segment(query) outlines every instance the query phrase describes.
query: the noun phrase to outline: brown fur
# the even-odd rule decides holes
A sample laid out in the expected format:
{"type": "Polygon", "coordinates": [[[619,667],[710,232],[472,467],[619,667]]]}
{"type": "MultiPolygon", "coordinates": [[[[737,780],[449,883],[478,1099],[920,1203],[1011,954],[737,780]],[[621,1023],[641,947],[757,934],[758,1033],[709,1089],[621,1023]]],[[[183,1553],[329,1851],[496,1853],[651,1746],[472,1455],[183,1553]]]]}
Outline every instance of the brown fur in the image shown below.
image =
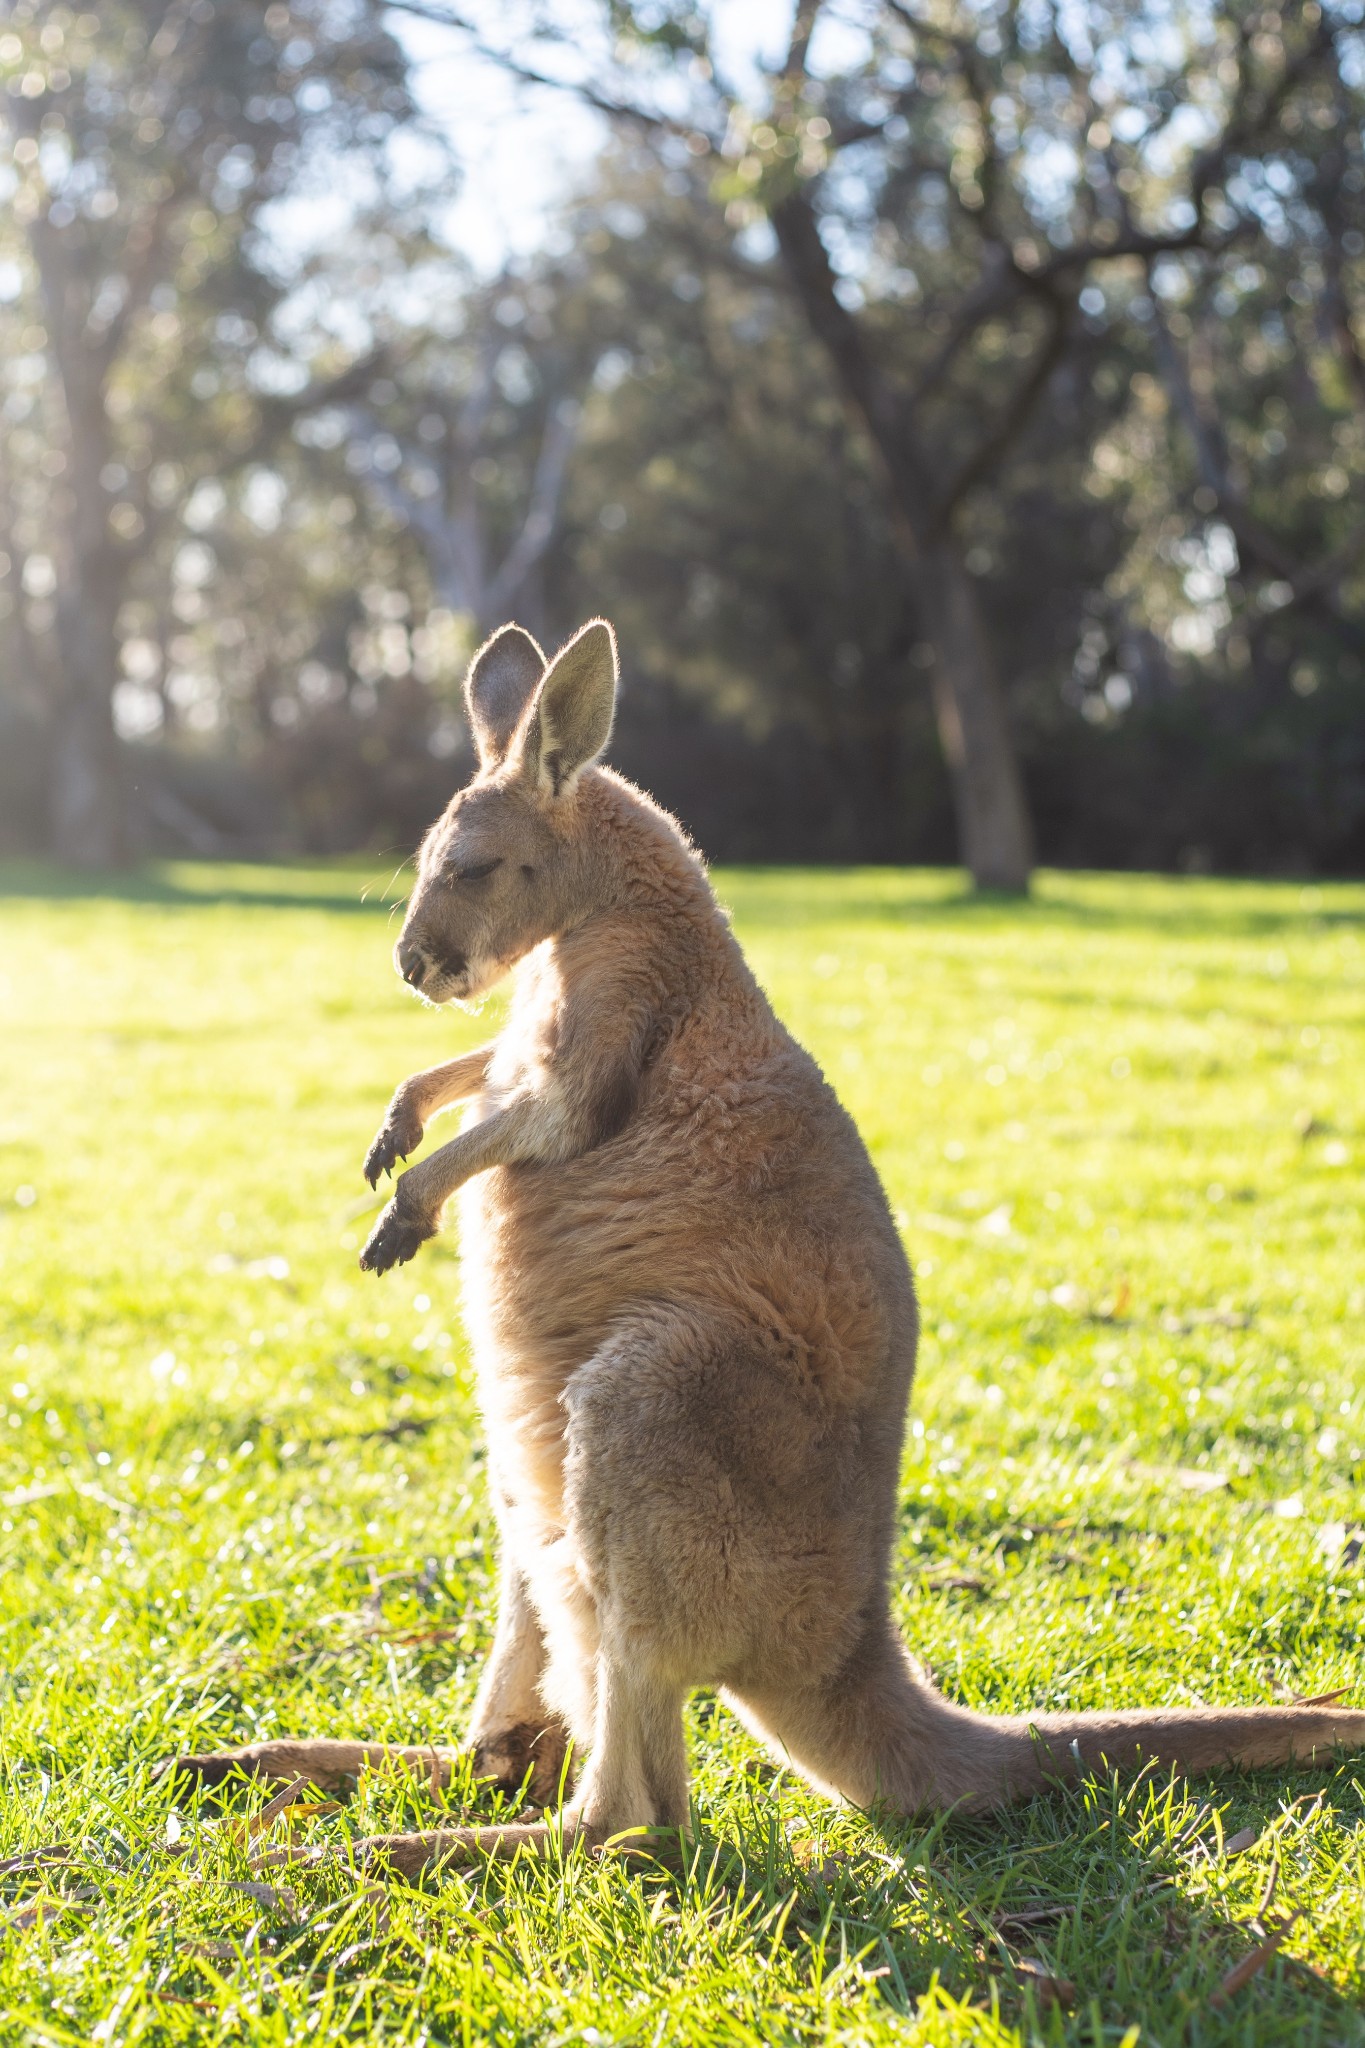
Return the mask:
{"type": "MultiPolygon", "coordinates": [[[[909,1815],[950,1805],[984,1809],[1094,1766],[1151,1758],[1190,1769],[1328,1759],[1337,1746],[1365,1746],[1365,1714],[1328,1706],[986,1717],[952,1706],[917,1671],[892,1627],[887,1587],[902,1433],[919,1327],[911,1276],[881,1185],[852,1123],[812,1060],[783,1029],[747,967],[693,850],[650,800],[594,760],[608,738],[616,679],[611,629],[594,621],[549,666],[518,628],[504,629],[476,659],[467,689],[482,767],[428,836],[397,954],[399,970],[434,1002],[468,997],[515,969],[512,1013],[494,1044],[402,1084],[366,1165],[371,1181],[414,1147],[431,1115],[454,1099],[478,1097],[466,1130],[403,1175],[361,1258],[378,1271],[412,1256],[459,1186],[465,1293],[503,1547],[501,1618],[467,1739],[483,1765],[513,1783],[534,1763],[539,1797],[552,1796],[569,1736],[586,1763],[565,1825],[598,1842],[625,1829],[684,1827],[689,1811],[681,1706],[689,1687],[712,1685],[774,1751],[836,1797],[909,1815]]],[[[537,1825],[393,1838],[376,1845],[398,1868],[549,1839],[537,1825]]],[[[234,1762],[278,1776],[308,1770],[308,1744],[265,1744],[184,1765],[219,1773],[234,1762]]],[[[364,1745],[322,1745],[315,1774],[330,1781],[372,1759],[364,1745]]],[[[432,1751],[404,1750],[398,1762],[431,1771],[432,1751]]]]}

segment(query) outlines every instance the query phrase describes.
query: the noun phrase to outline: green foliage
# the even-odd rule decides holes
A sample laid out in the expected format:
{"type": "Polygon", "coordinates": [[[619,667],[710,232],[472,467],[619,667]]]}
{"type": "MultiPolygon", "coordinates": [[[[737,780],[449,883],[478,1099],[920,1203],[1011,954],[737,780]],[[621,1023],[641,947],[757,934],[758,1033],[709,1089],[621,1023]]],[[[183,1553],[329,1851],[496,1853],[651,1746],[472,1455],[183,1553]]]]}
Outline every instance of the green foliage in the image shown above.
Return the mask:
{"type": "MultiPolygon", "coordinates": [[[[493,1540],[449,1235],[382,1286],[354,1268],[369,1206],[358,1163],[395,1080],[489,1029],[415,1008],[390,973],[384,879],[362,870],[175,866],[99,886],[7,869],[0,995],[8,1055],[0,1090],[0,2005],[5,2043],[231,2041],[850,2043],[1363,2043],[1365,1791],[1354,1770],[1084,1788],[990,1820],[893,1827],[831,1808],[766,1764],[716,1700],[692,1703],[698,1854],[688,1876],[589,1861],[495,1867],[377,1905],[345,1867],[253,1874],[221,1818],[150,1782],[151,1764],[178,1747],[296,1731],[446,1740],[459,1730],[493,1620],[493,1540]],[[1300,1912],[1282,1957],[1220,2008],[1211,1994],[1239,1958],[1277,1862],[1276,1916],[1300,1912]],[[1028,1962],[1075,1988],[1071,2013],[1048,2006],[1028,1962]],[[73,1845],[69,1865],[3,1866],[54,1841],[73,1845]],[[55,1902],[25,1930],[24,1901],[55,1902]],[[1256,1847],[1219,1854],[1248,1825],[1256,1847]]],[[[749,871],[721,875],[742,939],[782,1012],[821,1059],[871,1143],[918,1266],[926,1332],[903,1475],[897,1607],[908,1638],[953,1695],[988,1708],[1253,1698],[1327,1690],[1358,1677],[1362,1568],[1354,1542],[1365,1457],[1359,1371],[1365,1134],[1353,1080],[1365,1051],[1365,890],[1044,876],[1026,908],[966,898],[953,875],[749,871]]],[[[352,1835],[431,1814],[423,1791],[371,1780],[351,1807],[302,1825],[299,1838],[343,1851],[352,1835]]],[[[465,1784],[456,1805],[492,1810],[465,1784]]]]}

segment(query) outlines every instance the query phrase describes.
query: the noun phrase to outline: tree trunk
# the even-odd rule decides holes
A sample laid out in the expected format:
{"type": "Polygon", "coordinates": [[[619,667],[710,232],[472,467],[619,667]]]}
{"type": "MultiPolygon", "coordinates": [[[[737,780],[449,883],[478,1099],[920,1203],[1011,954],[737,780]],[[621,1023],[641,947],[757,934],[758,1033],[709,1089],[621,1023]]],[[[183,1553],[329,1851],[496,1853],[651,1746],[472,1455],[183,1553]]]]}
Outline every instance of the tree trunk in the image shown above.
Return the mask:
{"type": "Polygon", "coordinates": [[[933,466],[920,448],[905,403],[869,356],[855,318],[839,301],[835,280],[810,202],[799,189],[774,207],[771,217],[783,263],[811,330],[826,349],[850,411],[872,446],[890,502],[896,539],[925,638],[933,649],[934,701],[940,737],[952,781],[962,857],[977,888],[1026,892],[1033,863],[1032,832],[1002,685],[976,592],[951,533],[938,526],[932,482],[933,466]]]}
{"type": "Polygon", "coordinates": [[[122,754],[113,725],[112,696],[118,673],[117,588],[111,565],[76,548],[69,581],[59,592],[57,614],[58,679],[50,727],[49,823],[53,853],[67,865],[106,869],[121,863],[129,854],[122,754]]]}
{"type": "Polygon", "coordinates": [[[114,729],[112,699],[119,676],[118,616],[127,578],[128,556],[110,531],[103,475],[113,453],[106,399],[109,347],[88,333],[86,287],[59,232],[41,213],[30,230],[30,243],[39,269],[52,359],[60,382],[66,419],[65,471],[54,492],[52,508],[57,533],[56,675],[48,720],[50,777],[48,796],[50,843],[57,858],[76,866],[103,868],[121,863],[129,854],[127,796],[121,751],[114,729]]]}
{"type": "Polygon", "coordinates": [[[937,726],[951,778],[962,857],[978,888],[1020,893],[1028,890],[1033,859],[1032,832],[1003,692],[976,591],[955,546],[946,539],[921,552],[911,574],[934,656],[932,679],[937,726]]]}
{"type": "Polygon", "coordinates": [[[79,867],[106,868],[120,864],[129,854],[127,797],[121,749],[114,729],[112,699],[119,672],[117,622],[123,578],[123,563],[108,528],[100,472],[107,450],[107,428],[101,395],[93,406],[74,408],[68,387],[70,432],[66,530],[57,606],[57,643],[60,674],[51,724],[49,811],[52,849],[60,860],[79,867]]]}

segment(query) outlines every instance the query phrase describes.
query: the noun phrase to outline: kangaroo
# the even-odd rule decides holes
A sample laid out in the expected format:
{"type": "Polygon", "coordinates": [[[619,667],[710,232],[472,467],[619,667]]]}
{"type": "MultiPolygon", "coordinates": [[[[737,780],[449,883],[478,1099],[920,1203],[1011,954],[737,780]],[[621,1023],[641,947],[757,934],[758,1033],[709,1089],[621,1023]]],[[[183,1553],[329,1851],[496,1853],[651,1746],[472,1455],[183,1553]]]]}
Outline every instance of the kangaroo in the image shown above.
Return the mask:
{"type": "MultiPolygon", "coordinates": [[[[629,1831],[685,1831],[690,1805],[681,1708],[690,1687],[711,1685],[778,1757],[835,1798],[898,1815],[991,1808],[1095,1767],[1278,1765],[1365,1746],[1365,1713],[1323,1705],[982,1716],[949,1702],[914,1665],[891,1623],[888,1588],[900,1454],[919,1326],[912,1276],[879,1180],[855,1127],[813,1060],[782,1027],[747,965],[697,855],[674,820],[599,760],[612,729],[618,665],[612,628],[592,620],[548,663],[529,633],[505,626],[474,657],[465,688],[479,768],[427,835],[396,953],[397,972],[429,1003],[466,1003],[513,972],[511,1015],[495,1041],[401,1084],[364,1165],[372,1186],[414,1150],[434,1117],[458,1101],[475,1103],[465,1129],[402,1174],[360,1257],[377,1274],[413,1258],[459,1188],[464,1292],[501,1540],[500,1616],[467,1737],[477,1770],[552,1800],[571,1745],[583,1768],[559,1827],[596,1845],[629,1831]]],[[[448,1780],[451,1752],[329,1740],[270,1742],[178,1761],[178,1769],[215,1781],[238,1769],[333,1786],[384,1760],[448,1780]]],[[[397,1872],[550,1842],[560,1830],[545,1820],[375,1838],[367,1847],[397,1872]]]]}

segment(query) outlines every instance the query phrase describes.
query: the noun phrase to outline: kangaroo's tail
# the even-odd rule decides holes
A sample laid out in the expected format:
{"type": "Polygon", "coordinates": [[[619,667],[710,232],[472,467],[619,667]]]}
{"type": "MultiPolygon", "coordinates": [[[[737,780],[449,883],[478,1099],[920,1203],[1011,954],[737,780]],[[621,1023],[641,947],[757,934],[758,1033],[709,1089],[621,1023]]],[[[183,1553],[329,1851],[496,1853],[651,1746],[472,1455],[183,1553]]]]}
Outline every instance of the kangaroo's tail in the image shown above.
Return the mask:
{"type": "Polygon", "coordinates": [[[994,1806],[1097,1769],[1133,1770],[1149,1762],[1198,1774],[1225,1767],[1328,1766],[1344,1751],[1365,1751],[1365,1713],[1337,1707],[1305,1705],[1219,1708],[1161,1708],[993,1718],[948,1712],[953,1735],[947,1755],[949,1784],[961,1780],[971,1805],[994,1806]]]}
{"type": "Polygon", "coordinates": [[[929,1683],[894,1637],[879,1630],[833,1680],[776,1697],[736,1700],[743,1715],[815,1783],[864,1807],[879,1803],[897,1812],[920,1813],[954,1806],[966,1810],[987,1810],[1099,1769],[1131,1770],[1149,1762],[1198,1774],[1223,1767],[1330,1766],[1341,1753],[1365,1752],[1365,1714],[1334,1703],[1213,1708],[1167,1708],[996,1716],[975,1713],[950,1702],[929,1683]]]}

